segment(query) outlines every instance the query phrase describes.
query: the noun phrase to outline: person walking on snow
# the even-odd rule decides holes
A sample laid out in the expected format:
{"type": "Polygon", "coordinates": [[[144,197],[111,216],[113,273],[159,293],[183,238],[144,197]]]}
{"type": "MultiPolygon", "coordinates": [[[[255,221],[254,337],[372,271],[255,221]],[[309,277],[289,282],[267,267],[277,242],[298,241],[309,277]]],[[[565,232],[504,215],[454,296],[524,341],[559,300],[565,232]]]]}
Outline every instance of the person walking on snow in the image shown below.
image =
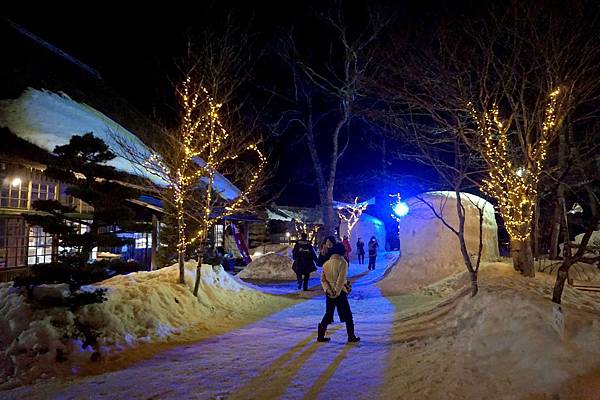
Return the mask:
{"type": "Polygon", "coordinates": [[[307,233],[301,233],[301,239],[297,241],[293,249],[292,254],[294,262],[292,266],[295,273],[296,273],[298,284],[298,288],[299,290],[302,286],[304,291],[308,291],[308,283],[311,273],[317,270],[315,263],[317,260],[317,255],[311,243],[307,239],[307,233]]]}
{"type": "Polygon", "coordinates": [[[372,236],[368,244],[369,261],[368,268],[370,270],[374,270],[375,268],[376,259],[377,255],[377,249],[379,246],[375,236],[372,236]]]}
{"type": "Polygon", "coordinates": [[[342,243],[346,251],[344,257],[349,264],[350,262],[350,253],[352,252],[352,248],[347,235],[344,235],[342,243]]]}
{"type": "Polygon", "coordinates": [[[364,249],[365,244],[362,238],[358,238],[358,240],[356,244],[357,250],[358,259],[358,263],[362,265],[364,263],[365,247],[364,249]]]}
{"type": "Polygon", "coordinates": [[[330,259],[324,264],[321,276],[321,284],[326,294],[326,311],[321,321],[318,325],[318,342],[327,342],[331,339],[325,337],[327,326],[334,321],[333,316],[336,309],[341,322],[345,322],[348,339],[348,342],[358,342],[360,337],[355,336],[353,317],[348,300],[349,284],[347,283],[348,265],[347,261],[343,257],[346,251],[343,244],[339,243],[332,246],[330,259]]]}

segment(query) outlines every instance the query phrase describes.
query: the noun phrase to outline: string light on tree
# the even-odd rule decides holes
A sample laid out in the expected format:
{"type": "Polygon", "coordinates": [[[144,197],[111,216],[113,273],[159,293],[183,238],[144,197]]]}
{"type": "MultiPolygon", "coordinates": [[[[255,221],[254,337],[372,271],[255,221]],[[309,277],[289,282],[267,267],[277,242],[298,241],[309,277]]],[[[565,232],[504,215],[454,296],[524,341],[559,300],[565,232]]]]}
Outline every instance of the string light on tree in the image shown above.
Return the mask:
{"type": "Polygon", "coordinates": [[[516,167],[510,155],[509,124],[505,124],[500,120],[498,108],[495,104],[492,109],[478,114],[473,104],[469,102],[469,108],[483,142],[483,156],[488,166],[488,176],[483,180],[482,191],[497,200],[499,210],[511,239],[520,242],[527,241],[530,237],[534,209],[537,197],[537,187],[543,166],[549,142],[557,132],[557,109],[560,87],[548,94],[548,101],[544,113],[540,136],[536,143],[532,143],[524,157],[524,165],[516,167]]]}
{"type": "Polygon", "coordinates": [[[309,241],[314,244],[314,240],[315,240],[317,236],[316,235],[320,227],[319,225],[314,225],[310,227],[305,223],[302,221],[297,219],[293,219],[295,231],[298,233],[306,233],[309,241]]]}
{"type": "Polygon", "coordinates": [[[355,197],[353,204],[346,205],[338,210],[338,215],[341,220],[346,223],[348,239],[351,237],[351,231],[358,221],[361,215],[368,206],[367,202],[362,203],[358,203],[358,197],[355,197]]]}
{"type": "Polygon", "coordinates": [[[178,239],[177,248],[180,265],[180,281],[183,282],[183,258],[188,247],[195,242],[203,243],[209,230],[217,220],[233,214],[241,209],[254,189],[263,172],[267,159],[254,142],[241,147],[223,126],[219,114],[222,104],[215,101],[206,88],[195,84],[188,75],[177,94],[183,111],[180,127],[176,133],[177,141],[183,148],[178,158],[169,164],[165,162],[159,154],[153,154],[147,159],[145,165],[149,172],[159,176],[167,182],[173,193],[173,203],[175,207],[178,226],[178,239]],[[214,185],[216,172],[225,169],[226,164],[237,159],[243,153],[254,153],[258,161],[258,165],[248,173],[246,186],[233,202],[227,205],[221,213],[214,215],[213,210],[215,203],[214,185]],[[186,219],[186,200],[192,196],[202,196],[202,204],[197,211],[201,217],[194,219],[198,226],[193,234],[189,235],[186,219]]]}

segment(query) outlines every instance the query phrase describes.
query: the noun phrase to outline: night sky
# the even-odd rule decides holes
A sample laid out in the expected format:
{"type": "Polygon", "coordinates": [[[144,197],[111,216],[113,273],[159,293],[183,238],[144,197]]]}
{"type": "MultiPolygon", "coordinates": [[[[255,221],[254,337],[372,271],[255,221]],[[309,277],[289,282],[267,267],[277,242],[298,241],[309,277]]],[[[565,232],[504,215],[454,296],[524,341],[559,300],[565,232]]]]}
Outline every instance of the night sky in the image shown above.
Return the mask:
{"type": "MultiPolygon", "coordinates": [[[[85,11],[52,9],[32,15],[28,12],[14,13],[9,18],[100,72],[105,82],[116,90],[145,114],[161,118],[173,102],[171,81],[178,79],[174,64],[176,59],[184,53],[188,35],[193,37],[196,32],[219,25],[230,14],[242,26],[247,26],[260,54],[255,70],[254,87],[247,87],[256,99],[258,108],[264,97],[256,87],[275,84],[281,72],[271,48],[281,33],[293,29],[300,34],[306,48],[313,46],[318,60],[319,47],[327,33],[315,22],[323,8],[322,2],[312,1],[289,2],[208,2],[194,6],[194,10],[180,8],[146,9],[135,15],[117,9],[85,11]]],[[[338,167],[338,180],[335,197],[341,200],[348,200],[355,195],[362,197],[384,196],[399,189],[393,180],[383,174],[383,169],[393,176],[395,170],[409,171],[412,166],[382,159],[382,152],[376,148],[381,141],[377,127],[364,121],[355,121],[350,125],[351,146],[338,167]]],[[[417,39],[441,23],[451,23],[467,16],[477,16],[485,7],[485,2],[477,1],[446,2],[424,1],[386,1],[376,2],[357,1],[343,3],[350,20],[360,23],[367,11],[367,3],[395,16],[394,28],[417,39]]],[[[278,166],[276,175],[272,181],[273,193],[280,193],[278,203],[294,205],[314,205],[319,201],[314,186],[314,176],[305,145],[292,134],[274,138],[265,129],[266,145],[270,151],[272,164],[278,166]]]]}

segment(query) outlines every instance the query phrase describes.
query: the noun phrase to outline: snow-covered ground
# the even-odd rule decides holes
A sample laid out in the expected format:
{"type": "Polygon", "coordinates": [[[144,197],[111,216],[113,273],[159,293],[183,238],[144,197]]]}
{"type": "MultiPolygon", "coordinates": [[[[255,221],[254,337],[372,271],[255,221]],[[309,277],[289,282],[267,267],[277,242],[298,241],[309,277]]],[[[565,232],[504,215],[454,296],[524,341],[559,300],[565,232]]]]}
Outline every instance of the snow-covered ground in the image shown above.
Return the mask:
{"type": "MultiPolygon", "coordinates": [[[[188,262],[186,266],[185,286],[178,284],[178,267],[174,266],[151,272],[138,272],[114,277],[95,286],[107,289],[108,300],[102,303],[86,306],[74,313],[64,308],[32,309],[26,301],[21,290],[13,288],[8,283],[0,286],[0,384],[10,385],[26,383],[39,377],[64,376],[78,373],[80,369],[90,368],[90,356],[96,349],[106,363],[117,358],[127,349],[143,343],[153,343],[175,339],[186,330],[192,329],[205,335],[228,330],[293,303],[289,298],[272,296],[247,286],[240,280],[223,271],[221,267],[202,266],[198,299],[191,293],[196,277],[196,262],[188,262]],[[74,330],[76,320],[100,333],[99,345],[94,350],[89,346],[82,350],[82,341],[64,338],[74,330]],[[56,362],[58,352],[64,356],[64,361],[56,362]]],[[[44,290],[48,295],[59,294],[51,285],[44,290]]]]}
{"type": "MultiPolygon", "coordinates": [[[[600,364],[600,295],[565,288],[562,308],[565,318],[564,336],[554,328],[553,305],[549,299],[554,277],[540,273],[533,279],[521,277],[507,263],[487,263],[480,272],[480,292],[474,299],[465,294],[466,276],[460,272],[413,292],[384,297],[377,283],[385,276],[384,263],[394,264],[394,254],[381,254],[376,271],[366,272],[366,266],[350,265],[355,280],[350,299],[356,322],[356,332],[363,339],[357,344],[347,344],[343,323],[330,325],[331,343],[316,343],[316,326],[324,312],[324,297],[319,290],[302,293],[304,300],[252,323],[203,340],[166,348],[108,372],[67,381],[53,380],[0,393],[3,399],[91,398],[104,399],[141,398],[238,399],[288,399],[341,397],[351,399],[600,399],[600,386],[597,379],[600,364]]],[[[297,296],[293,283],[268,286],[297,296]]]]}

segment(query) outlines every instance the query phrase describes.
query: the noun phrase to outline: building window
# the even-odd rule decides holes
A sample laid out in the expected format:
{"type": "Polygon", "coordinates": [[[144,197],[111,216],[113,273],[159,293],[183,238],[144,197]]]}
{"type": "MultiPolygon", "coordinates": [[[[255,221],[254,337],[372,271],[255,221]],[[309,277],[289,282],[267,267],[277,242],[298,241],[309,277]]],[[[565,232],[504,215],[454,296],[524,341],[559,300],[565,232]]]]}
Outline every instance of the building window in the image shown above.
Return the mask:
{"type": "Polygon", "coordinates": [[[151,248],[152,246],[152,241],[151,234],[149,233],[144,233],[136,232],[134,233],[135,243],[135,248],[138,249],[144,249],[151,248]]]}
{"type": "Polygon", "coordinates": [[[224,234],[224,228],[223,224],[218,224],[214,226],[214,245],[217,246],[223,246],[224,234]]]}
{"type": "Polygon", "coordinates": [[[25,222],[23,218],[5,217],[0,217],[0,268],[10,268],[26,266],[26,253],[27,249],[26,244],[26,237],[25,222]]]}
{"type": "Polygon", "coordinates": [[[52,239],[51,235],[45,233],[42,227],[38,226],[33,226],[29,228],[28,249],[28,258],[27,265],[43,264],[52,262],[52,239]]]}
{"type": "Polygon", "coordinates": [[[20,179],[3,179],[0,191],[0,207],[11,208],[27,208],[28,198],[28,182],[20,179]]]}
{"type": "Polygon", "coordinates": [[[33,182],[32,184],[31,201],[42,200],[51,200],[55,199],[55,190],[56,186],[52,183],[41,183],[33,182]]]}

